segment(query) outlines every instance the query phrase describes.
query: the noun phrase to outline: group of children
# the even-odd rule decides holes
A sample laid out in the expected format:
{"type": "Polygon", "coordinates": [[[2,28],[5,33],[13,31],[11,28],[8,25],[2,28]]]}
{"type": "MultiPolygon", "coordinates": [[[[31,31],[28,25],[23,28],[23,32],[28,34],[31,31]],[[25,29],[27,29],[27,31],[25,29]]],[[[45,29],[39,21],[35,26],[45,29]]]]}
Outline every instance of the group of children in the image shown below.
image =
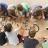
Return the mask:
{"type": "MultiPolygon", "coordinates": [[[[21,17],[25,17],[25,19],[28,19],[28,20],[31,19],[32,16],[34,19],[36,19],[40,21],[40,20],[45,20],[45,19],[48,19],[48,8],[47,7],[45,9],[42,9],[42,6],[38,6],[32,11],[31,7],[27,3],[21,3],[17,5],[9,5],[9,6],[3,3],[0,3],[0,17],[4,16],[7,17],[8,16],[8,17],[11,17],[11,19],[17,19],[20,15],[21,17]],[[28,18],[30,18],[28,19],[28,18]]],[[[15,45],[15,46],[20,43],[23,42],[24,43],[24,48],[36,48],[36,47],[39,48],[39,47],[36,46],[39,44],[39,41],[37,39],[34,39],[36,33],[36,31],[33,30],[33,31],[30,32],[29,30],[28,34],[30,34],[28,36],[24,37],[19,34],[17,34],[16,32],[19,32],[20,31],[20,28],[16,29],[16,31],[13,32],[12,29],[13,29],[12,24],[9,23],[8,24],[4,25],[4,31],[0,33],[0,44],[1,46],[4,45],[6,43],[12,44],[15,45]],[[23,38],[23,39],[22,39],[23,38]]]]}
{"type": "Polygon", "coordinates": [[[0,33],[0,46],[3,46],[5,43],[8,43],[15,46],[22,42],[24,43],[24,48],[29,48],[30,47],[30,48],[35,48],[37,44],[38,45],[39,44],[38,40],[34,39],[34,36],[35,36],[36,32],[29,32],[29,36],[24,37],[24,40],[22,40],[21,38],[23,37],[20,35],[16,33],[19,32],[19,28],[18,29],[16,29],[16,31],[14,32],[12,30],[13,29],[12,25],[9,23],[7,25],[4,26],[4,31],[0,33]],[[20,39],[21,39],[21,40],[20,39]],[[29,45],[28,45],[29,44],[29,45]]]}
{"type": "MultiPolygon", "coordinates": [[[[47,18],[48,18],[47,14],[48,10],[47,6],[44,10],[42,7],[43,6],[39,6],[35,7],[33,11],[32,12],[32,8],[28,5],[30,4],[25,3],[21,3],[17,5],[11,4],[12,5],[3,4],[5,3],[0,3],[0,15],[2,15],[14,17],[23,16],[27,17],[34,16],[36,19],[37,17],[36,16],[42,16],[44,14],[46,19],[47,18]]],[[[40,18],[42,17],[38,17],[39,18],[40,18]]]]}

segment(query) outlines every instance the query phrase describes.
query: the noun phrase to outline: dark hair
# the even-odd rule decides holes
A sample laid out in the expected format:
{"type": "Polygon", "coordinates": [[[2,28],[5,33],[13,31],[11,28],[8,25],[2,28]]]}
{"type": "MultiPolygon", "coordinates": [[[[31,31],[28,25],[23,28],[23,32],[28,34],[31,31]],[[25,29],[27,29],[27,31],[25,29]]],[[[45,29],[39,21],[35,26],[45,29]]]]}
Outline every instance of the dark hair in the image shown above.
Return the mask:
{"type": "Polygon", "coordinates": [[[35,36],[36,32],[29,32],[29,35],[31,38],[35,36]]]}
{"type": "Polygon", "coordinates": [[[48,19],[48,8],[47,6],[44,10],[44,13],[45,19],[48,19]]]}
{"type": "Polygon", "coordinates": [[[22,5],[20,3],[19,5],[18,3],[17,8],[18,11],[22,11],[23,9],[22,5]]]}
{"type": "Polygon", "coordinates": [[[11,32],[12,28],[12,26],[9,22],[8,24],[4,26],[4,31],[11,32]]]}
{"type": "Polygon", "coordinates": [[[42,16],[42,10],[38,10],[34,12],[33,15],[35,17],[42,16]]]}

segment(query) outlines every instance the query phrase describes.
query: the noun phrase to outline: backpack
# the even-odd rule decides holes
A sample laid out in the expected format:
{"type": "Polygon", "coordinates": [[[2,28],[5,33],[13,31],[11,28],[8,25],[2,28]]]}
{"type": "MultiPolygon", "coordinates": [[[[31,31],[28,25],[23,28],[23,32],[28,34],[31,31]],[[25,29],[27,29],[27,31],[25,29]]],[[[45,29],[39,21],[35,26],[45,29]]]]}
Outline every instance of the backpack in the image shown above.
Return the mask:
{"type": "Polygon", "coordinates": [[[0,34],[0,46],[5,45],[3,44],[7,43],[7,39],[5,34],[6,33],[2,32],[0,34]]]}

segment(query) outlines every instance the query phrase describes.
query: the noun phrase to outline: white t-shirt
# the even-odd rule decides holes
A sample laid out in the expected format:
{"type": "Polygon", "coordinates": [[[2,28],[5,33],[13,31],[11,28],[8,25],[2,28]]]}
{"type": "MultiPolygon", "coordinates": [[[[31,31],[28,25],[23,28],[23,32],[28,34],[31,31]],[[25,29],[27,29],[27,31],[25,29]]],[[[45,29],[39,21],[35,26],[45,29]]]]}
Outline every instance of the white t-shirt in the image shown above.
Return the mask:
{"type": "Polygon", "coordinates": [[[9,43],[9,44],[16,45],[20,42],[19,41],[16,33],[14,32],[5,32],[6,35],[8,39],[9,43]]]}

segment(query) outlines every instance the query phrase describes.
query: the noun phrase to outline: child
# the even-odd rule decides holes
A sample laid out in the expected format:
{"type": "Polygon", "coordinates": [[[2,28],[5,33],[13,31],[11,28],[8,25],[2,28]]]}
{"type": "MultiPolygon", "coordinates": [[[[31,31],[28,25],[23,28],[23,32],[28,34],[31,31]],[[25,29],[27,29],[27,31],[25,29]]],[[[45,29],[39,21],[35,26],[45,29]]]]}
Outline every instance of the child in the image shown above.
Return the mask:
{"type": "Polygon", "coordinates": [[[8,42],[5,32],[1,32],[0,35],[0,46],[2,46],[8,42]]]}
{"type": "Polygon", "coordinates": [[[20,31],[18,35],[19,40],[20,44],[22,42],[24,42],[24,38],[27,37],[28,37],[28,32],[22,27],[21,26],[20,31]]]}
{"type": "Polygon", "coordinates": [[[34,18],[39,20],[44,19],[45,19],[44,13],[42,9],[43,8],[39,6],[37,7],[36,7],[34,12],[33,13],[34,18]]]}
{"type": "MultiPolygon", "coordinates": [[[[34,37],[36,33],[37,32],[32,31],[34,32],[29,32],[29,37],[26,37],[24,40],[24,48],[40,48],[39,43],[40,42],[36,39],[34,37]]],[[[41,45],[41,47],[42,47],[42,46],[41,45]]]]}
{"type": "Polygon", "coordinates": [[[17,15],[16,17],[15,10],[16,6],[13,4],[12,4],[8,6],[7,11],[8,9],[8,14],[12,19],[16,19],[17,15]]]}
{"type": "Polygon", "coordinates": [[[7,8],[8,7],[7,4],[1,3],[0,4],[0,15],[8,15],[7,8]]]}
{"type": "MultiPolygon", "coordinates": [[[[12,28],[13,29],[11,24],[9,22],[8,24],[4,26],[4,30],[8,40],[9,44],[13,45],[17,45],[19,42],[17,35],[15,32],[12,32],[12,28]]],[[[16,31],[17,31],[17,30],[16,29],[16,31]]]]}
{"type": "Polygon", "coordinates": [[[18,10],[20,15],[22,16],[26,16],[27,18],[27,14],[30,10],[30,6],[26,3],[22,3],[17,5],[17,10],[18,10]]]}

